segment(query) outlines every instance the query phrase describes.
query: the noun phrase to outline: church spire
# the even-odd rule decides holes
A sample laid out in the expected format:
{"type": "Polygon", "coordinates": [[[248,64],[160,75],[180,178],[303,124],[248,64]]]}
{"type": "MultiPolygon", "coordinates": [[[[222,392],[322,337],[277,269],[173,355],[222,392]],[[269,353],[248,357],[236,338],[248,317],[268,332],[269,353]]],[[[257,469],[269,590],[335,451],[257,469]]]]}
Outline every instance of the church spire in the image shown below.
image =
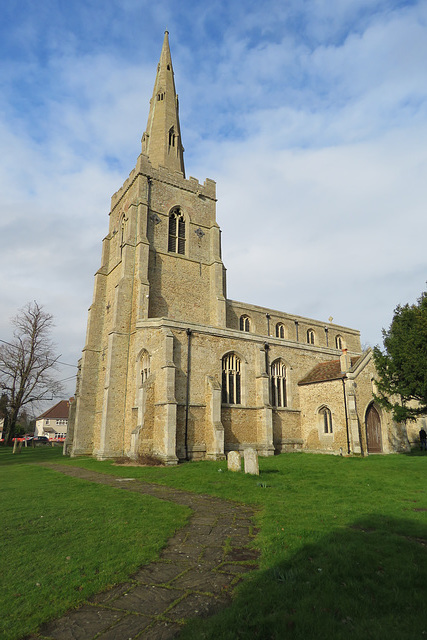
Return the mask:
{"type": "Polygon", "coordinates": [[[183,155],[184,149],[182,145],[179,120],[178,98],[175,88],[174,77],[167,30],[165,34],[152,97],[150,101],[150,108],[146,131],[142,138],[142,152],[148,156],[153,166],[163,166],[171,170],[180,172],[185,175],[183,155]]]}

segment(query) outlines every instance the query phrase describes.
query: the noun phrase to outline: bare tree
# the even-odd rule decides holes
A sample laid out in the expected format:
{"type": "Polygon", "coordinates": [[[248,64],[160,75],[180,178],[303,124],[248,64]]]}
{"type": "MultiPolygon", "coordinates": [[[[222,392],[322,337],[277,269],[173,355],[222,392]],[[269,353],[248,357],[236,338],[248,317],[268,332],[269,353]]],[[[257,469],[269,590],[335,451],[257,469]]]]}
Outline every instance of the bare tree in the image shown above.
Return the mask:
{"type": "Polygon", "coordinates": [[[51,396],[60,394],[63,389],[61,383],[56,381],[52,374],[56,367],[58,358],[55,354],[55,350],[50,335],[53,324],[53,317],[44,311],[42,306],[35,301],[24,306],[13,319],[12,323],[15,327],[13,338],[10,343],[3,343],[0,347],[0,387],[2,394],[6,394],[8,398],[8,418],[4,440],[6,445],[13,438],[20,410],[24,407],[47,399],[51,396]]]}

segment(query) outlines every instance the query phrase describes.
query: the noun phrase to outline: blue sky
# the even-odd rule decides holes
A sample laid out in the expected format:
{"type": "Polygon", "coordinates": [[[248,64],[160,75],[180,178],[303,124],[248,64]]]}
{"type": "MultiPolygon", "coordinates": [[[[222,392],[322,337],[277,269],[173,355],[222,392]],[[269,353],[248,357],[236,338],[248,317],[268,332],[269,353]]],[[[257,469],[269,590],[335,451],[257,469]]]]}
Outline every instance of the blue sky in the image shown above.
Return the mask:
{"type": "Polygon", "coordinates": [[[425,287],[427,220],[427,3],[366,0],[293,0],[182,2],[133,0],[111,1],[3,0],[0,24],[1,73],[0,110],[0,274],[0,338],[10,338],[9,318],[28,301],[36,298],[56,319],[55,339],[64,362],[76,363],[83,346],[88,308],[92,299],[93,275],[99,265],[102,239],[107,231],[110,198],[131,171],[139,153],[164,32],[168,28],[180,107],[187,176],[216,179],[218,196],[217,217],[223,232],[223,254],[230,298],[327,321],[331,315],[336,323],[361,329],[363,345],[380,343],[382,327],[388,327],[396,304],[414,301],[425,287]]]}

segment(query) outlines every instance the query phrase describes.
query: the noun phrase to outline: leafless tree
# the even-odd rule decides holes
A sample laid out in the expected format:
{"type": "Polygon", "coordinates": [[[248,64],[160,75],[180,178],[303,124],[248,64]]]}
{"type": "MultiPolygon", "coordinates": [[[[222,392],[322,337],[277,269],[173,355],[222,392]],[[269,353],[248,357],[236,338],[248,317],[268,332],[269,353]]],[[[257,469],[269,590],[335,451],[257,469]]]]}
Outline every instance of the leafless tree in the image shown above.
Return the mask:
{"type": "Polygon", "coordinates": [[[55,353],[54,345],[51,339],[51,330],[53,326],[53,317],[42,309],[44,308],[35,301],[25,305],[11,321],[15,328],[11,342],[0,344],[0,389],[2,394],[6,394],[8,399],[6,430],[4,437],[6,445],[13,438],[19,413],[22,408],[47,399],[54,395],[60,394],[63,389],[61,383],[55,380],[53,373],[56,369],[58,357],[55,353]]]}

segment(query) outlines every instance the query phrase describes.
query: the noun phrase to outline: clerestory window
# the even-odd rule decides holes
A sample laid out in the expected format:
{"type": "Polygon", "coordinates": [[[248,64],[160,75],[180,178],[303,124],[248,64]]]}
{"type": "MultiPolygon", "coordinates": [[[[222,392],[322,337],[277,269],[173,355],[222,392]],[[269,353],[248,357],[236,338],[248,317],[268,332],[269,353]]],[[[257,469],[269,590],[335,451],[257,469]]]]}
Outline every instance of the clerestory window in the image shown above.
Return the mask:
{"type": "Polygon", "coordinates": [[[249,332],[250,330],[250,318],[246,315],[242,315],[240,318],[240,330],[243,331],[249,332]]]}
{"type": "Polygon", "coordinates": [[[277,323],[276,326],[276,337],[283,338],[285,338],[285,328],[283,324],[281,323],[277,323]]]}
{"type": "Polygon", "coordinates": [[[307,343],[310,344],[315,344],[315,333],[313,329],[308,329],[307,332],[307,343]]]}
{"type": "Polygon", "coordinates": [[[185,227],[185,219],[179,208],[175,208],[170,214],[169,221],[168,251],[174,253],[185,255],[185,244],[186,240],[185,227]]]}
{"type": "Polygon", "coordinates": [[[241,362],[238,356],[233,353],[228,353],[222,359],[222,402],[225,404],[241,404],[241,362]]]}

